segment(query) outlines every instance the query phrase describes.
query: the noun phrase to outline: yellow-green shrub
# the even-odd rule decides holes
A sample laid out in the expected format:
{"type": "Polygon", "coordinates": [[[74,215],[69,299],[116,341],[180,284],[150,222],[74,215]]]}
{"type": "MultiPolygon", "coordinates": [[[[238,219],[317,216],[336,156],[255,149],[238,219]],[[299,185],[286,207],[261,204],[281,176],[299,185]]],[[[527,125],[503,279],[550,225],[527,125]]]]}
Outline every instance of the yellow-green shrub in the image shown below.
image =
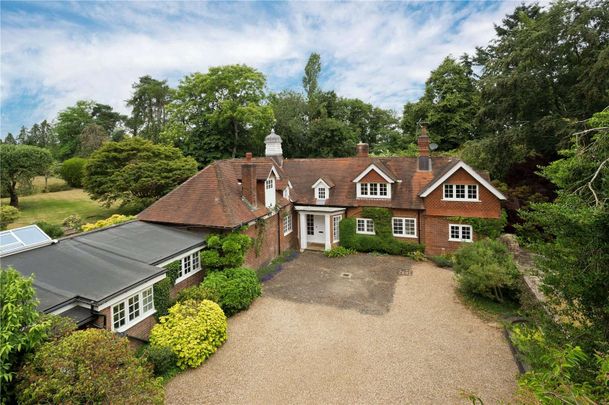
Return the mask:
{"type": "Polygon", "coordinates": [[[128,216],[117,214],[115,214],[110,217],[103,220],[100,220],[94,223],[87,223],[82,226],[82,230],[84,232],[106,227],[128,221],[132,220],[137,218],[134,216],[128,216]]]}
{"type": "Polygon", "coordinates": [[[199,366],[227,340],[227,319],[219,305],[209,300],[197,301],[189,300],[182,303],[179,302],[169,309],[169,314],[160,318],[160,322],[153,327],[150,336],[150,342],[152,346],[168,347],[175,353],[178,359],[176,364],[182,369],[199,366]]]}

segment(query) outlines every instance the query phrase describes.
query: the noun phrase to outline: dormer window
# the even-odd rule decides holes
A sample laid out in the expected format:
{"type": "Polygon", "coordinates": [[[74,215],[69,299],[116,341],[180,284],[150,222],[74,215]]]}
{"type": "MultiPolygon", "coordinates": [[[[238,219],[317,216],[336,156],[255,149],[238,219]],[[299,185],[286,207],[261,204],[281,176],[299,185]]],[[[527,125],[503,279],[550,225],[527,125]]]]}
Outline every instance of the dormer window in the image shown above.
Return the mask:
{"type": "Polygon", "coordinates": [[[325,200],[327,197],[327,189],[324,187],[317,187],[316,190],[316,198],[321,200],[325,200]]]}
{"type": "Polygon", "coordinates": [[[275,179],[275,178],[272,174],[270,177],[265,180],[265,205],[267,208],[271,208],[275,207],[276,203],[275,179]]]}
{"type": "Polygon", "coordinates": [[[389,184],[385,183],[357,183],[357,198],[391,198],[389,184]]]}
{"type": "Polygon", "coordinates": [[[443,200],[456,201],[479,201],[478,195],[478,185],[474,184],[475,185],[469,184],[468,185],[462,184],[444,184],[443,193],[443,200]]]}

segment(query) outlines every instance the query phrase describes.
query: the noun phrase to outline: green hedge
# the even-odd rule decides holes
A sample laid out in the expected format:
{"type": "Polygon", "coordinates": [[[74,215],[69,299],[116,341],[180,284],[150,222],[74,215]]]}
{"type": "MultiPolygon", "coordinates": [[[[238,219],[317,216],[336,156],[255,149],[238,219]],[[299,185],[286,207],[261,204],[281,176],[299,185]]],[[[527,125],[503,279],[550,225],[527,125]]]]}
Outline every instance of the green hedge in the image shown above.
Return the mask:
{"type": "Polygon", "coordinates": [[[168,314],[168,309],[174,304],[170,297],[171,288],[172,288],[178,276],[178,272],[182,263],[178,260],[171,263],[165,267],[167,269],[166,278],[157,283],[153,287],[154,303],[156,311],[156,317],[157,319],[168,314]]]}
{"type": "Polygon", "coordinates": [[[345,218],[340,223],[341,246],[361,252],[379,252],[394,255],[406,255],[414,251],[424,252],[424,245],[416,243],[409,243],[396,239],[392,234],[391,211],[384,208],[373,208],[367,207],[362,210],[361,218],[369,218],[374,221],[375,235],[364,235],[356,233],[356,218],[345,218]]]}
{"type": "Polygon", "coordinates": [[[203,281],[201,285],[206,291],[218,297],[217,302],[227,316],[231,316],[240,311],[248,308],[255,298],[261,295],[261,285],[259,280],[255,271],[245,268],[235,268],[221,271],[211,272],[207,276],[203,281]]]}

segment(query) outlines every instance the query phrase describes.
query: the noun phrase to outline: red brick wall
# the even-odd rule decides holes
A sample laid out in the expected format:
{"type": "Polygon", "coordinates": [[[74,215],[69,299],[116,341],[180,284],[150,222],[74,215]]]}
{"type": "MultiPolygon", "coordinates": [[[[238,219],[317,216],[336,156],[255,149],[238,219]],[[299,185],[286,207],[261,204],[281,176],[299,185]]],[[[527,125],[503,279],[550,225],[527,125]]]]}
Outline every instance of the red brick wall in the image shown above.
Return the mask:
{"type": "MultiPolygon", "coordinates": [[[[290,205],[289,207],[283,208],[280,212],[265,220],[265,228],[263,232],[263,240],[258,256],[253,246],[247,253],[245,259],[245,266],[256,269],[266,264],[283,252],[289,249],[296,249],[298,245],[297,237],[298,233],[298,217],[290,205]],[[283,231],[283,217],[284,213],[290,213],[287,215],[292,215],[293,231],[289,234],[284,236],[283,231]]],[[[258,232],[257,225],[251,225],[245,232],[245,234],[255,239],[258,232]]]]}
{"type": "Polygon", "coordinates": [[[173,286],[170,292],[170,298],[174,300],[178,292],[186,288],[197,285],[203,280],[205,274],[205,270],[203,270],[179,282],[173,286]]]}
{"type": "MultiPolygon", "coordinates": [[[[424,235],[424,215],[421,215],[419,219],[417,210],[393,209],[389,209],[392,213],[392,217],[398,217],[413,218],[417,219],[417,238],[401,237],[396,237],[400,240],[409,243],[423,243],[424,235]]],[[[348,208],[346,211],[347,217],[357,217],[362,218],[362,213],[363,207],[357,207],[353,208],[348,208]]]]}
{"type": "Polygon", "coordinates": [[[463,169],[458,169],[446,182],[439,186],[427,197],[424,200],[426,215],[431,216],[455,216],[470,217],[493,218],[499,218],[501,210],[500,200],[479,183],[463,169]],[[443,184],[478,184],[479,198],[481,202],[451,201],[443,201],[443,184]]]}
{"type": "Polygon", "coordinates": [[[372,170],[364,176],[360,181],[360,183],[387,183],[387,181],[380,175],[374,170],[372,170]]]}
{"type": "MultiPolygon", "coordinates": [[[[425,253],[429,255],[440,255],[452,252],[457,249],[465,243],[470,243],[468,242],[457,242],[449,241],[449,224],[459,223],[458,222],[449,220],[443,217],[434,217],[430,216],[426,218],[425,239],[426,240],[425,247],[425,253]]],[[[476,240],[477,238],[475,234],[473,234],[473,239],[476,240]]]]}

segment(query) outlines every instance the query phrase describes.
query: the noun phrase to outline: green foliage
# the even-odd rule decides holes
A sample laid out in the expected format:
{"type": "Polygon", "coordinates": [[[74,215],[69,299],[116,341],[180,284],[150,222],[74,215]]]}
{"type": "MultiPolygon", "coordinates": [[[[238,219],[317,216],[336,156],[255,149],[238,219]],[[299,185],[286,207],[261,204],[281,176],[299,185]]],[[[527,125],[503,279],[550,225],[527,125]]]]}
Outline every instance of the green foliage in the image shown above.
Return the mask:
{"type": "Polygon", "coordinates": [[[166,278],[153,285],[153,296],[157,319],[168,314],[168,310],[174,303],[170,296],[171,290],[174,285],[181,267],[181,262],[177,260],[164,267],[167,269],[166,278]]]}
{"type": "Polygon", "coordinates": [[[425,84],[425,93],[418,102],[405,104],[402,122],[402,130],[409,140],[414,141],[418,130],[418,122],[422,120],[428,122],[429,133],[431,140],[439,145],[440,150],[449,150],[457,147],[466,141],[476,137],[477,129],[475,118],[479,108],[480,100],[479,92],[476,87],[470,61],[466,57],[461,63],[449,56],[433,71],[425,84]]]}
{"type": "Polygon", "coordinates": [[[150,204],[196,173],[197,164],[192,158],[183,156],[179,149],[169,146],[155,144],[140,138],[133,138],[118,142],[108,142],[90,156],[89,162],[85,168],[84,189],[90,194],[92,199],[96,200],[108,207],[119,200],[123,205],[136,201],[150,204]]]}
{"type": "Polygon", "coordinates": [[[221,346],[227,339],[227,319],[218,304],[208,300],[199,302],[193,301],[179,302],[169,309],[169,315],[161,317],[159,323],[151,329],[150,338],[151,346],[160,347],[168,347],[178,356],[177,365],[182,369],[199,366],[221,346]]]}
{"type": "Polygon", "coordinates": [[[45,339],[49,322],[40,322],[40,315],[37,310],[38,303],[33,285],[33,277],[24,277],[11,267],[0,270],[0,385],[6,385],[12,381],[20,356],[34,348],[45,339]]]}
{"type": "Polygon", "coordinates": [[[282,140],[282,148],[284,157],[292,158],[297,157],[306,157],[309,146],[307,138],[308,134],[307,102],[303,96],[298,92],[286,90],[269,96],[269,100],[276,120],[274,127],[275,132],[281,136],[282,140]]]}
{"type": "Polygon", "coordinates": [[[96,221],[95,223],[89,223],[82,225],[82,231],[86,232],[93,230],[107,227],[129,221],[136,219],[136,216],[128,216],[117,214],[115,214],[103,220],[96,221]]]}
{"type": "Polygon", "coordinates": [[[455,252],[454,270],[461,289],[465,292],[484,296],[502,302],[504,298],[503,290],[512,290],[516,288],[518,273],[516,266],[506,246],[499,241],[488,239],[484,239],[463,246],[455,252]]]}
{"type": "Polygon", "coordinates": [[[427,259],[427,258],[423,252],[419,251],[408,252],[407,257],[408,257],[416,261],[420,261],[419,262],[428,260],[427,259]]]}
{"type": "Polygon", "coordinates": [[[474,232],[480,238],[487,237],[485,238],[495,239],[501,236],[507,223],[507,215],[503,209],[499,219],[491,218],[460,217],[450,217],[448,220],[471,225],[474,232]]]}
{"type": "Polygon", "coordinates": [[[220,302],[220,297],[217,291],[212,289],[207,288],[200,284],[182,290],[178,293],[176,301],[178,302],[182,302],[190,300],[195,301],[199,301],[208,300],[216,302],[220,302]]]}
{"type": "Polygon", "coordinates": [[[0,170],[0,183],[1,189],[9,194],[10,198],[10,205],[18,208],[17,183],[22,182],[31,183],[32,179],[38,175],[44,175],[52,163],[52,157],[49,151],[38,147],[26,145],[20,145],[0,144],[0,162],[2,162],[2,170],[0,170]]]}
{"type": "Polygon", "coordinates": [[[355,146],[358,141],[354,133],[345,122],[335,118],[322,118],[311,122],[310,127],[309,140],[311,149],[316,157],[343,157],[352,156],[355,150],[355,146]]]}
{"type": "Polygon", "coordinates": [[[88,329],[75,332],[57,341],[46,343],[37,350],[19,373],[18,398],[20,404],[59,403],[113,403],[134,404],[147,403],[162,404],[164,395],[161,383],[153,377],[143,360],[135,358],[127,340],[107,330],[88,329]]]}
{"type": "Polygon", "coordinates": [[[213,272],[206,276],[201,285],[202,287],[218,297],[218,302],[227,316],[231,316],[242,310],[249,308],[254,299],[261,295],[261,285],[255,271],[245,268],[233,268],[222,271],[213,272]]]}
{"type": "Polygon", "coordinates": [[[82,219],[79,215],[74,214],[67,217],[63,220],[62,225],[67,228],[76,231],[80,231],[82,227],[82,219]]]}
{"type": "Polygon", "coordinates": [[[66,183],[72,187],[79,188],[83,187],[83,180],[85,173],[85,166],[88,160],[83,158],[78,157],[74,157],[63,162],[60,169],[59,173],[61,178],[66,181],[66,183]]]}
{"type": "Polygon", "coordinates": [[[255,69],[244,65],[229,65],[209,68],[207,73],[194,73],[182,79],[175,93],[173,102],[168,106],[169,119],[161,137],[180,147],[186,155],[193,156],[202,166],[218,158],[234,157],[247,151],[261,152],[263,147],[263,139],[270,131],[273,121],[273,112],[270,106],[266,104],[264,89],[266,81],[264,75],[255,69]]]}
{"type": "Polygon", "coordinates": [[[133,136],[138,136],[156,143],[160,141],[160,134],[163,129],[166,122],[167,116],[166,108],[172,97],[172,91],[168,85],[166,80],[157,80],[147,75],[139,78],[138,82],[133,84],[133,94],[126,104],[133,109],[131,117],[126,124],[131,128],[133,136]]]}
{"type": "Polygon", "coordinates": [[[68,317],[58,315],[48,314],[44,314],[40,316],[38,323],[43,323],[48,325],[46,333],[46,341],[56,341],[67,336],[78,329],[78,327],[75,321],[68,317]]]}
{"type": "Polygon", "coordinates": [[[36,225],[52,239],[56,239],[62,237],[64,234],[63,228],[59,225],[55,224],[53,224],[43,221],[39,221],[34,224],[36,225]]]}
{"type": "Polygon", "coordinates": [[[375,231],[376,235],[364,235],[356,233],[356,218],[344,218],[340,223],[341,246],[361,252],[374,252],[385,253],[393,255],[407,255],[412,252],[418,251],[423,252],[425,247],[421,244],[404,242],[397,239],[392,235],[392,226],[391,221],[392,215],[390,210],[383,208],[377,208],[365,207],[362,211],[361,217],[373,219],[375,231]]]}
{"type": "Polygon", "coordinates": [[[429,256],[428,259],[435,263],[438,267],[447,268],[453,267],[453,258],[448,256],[429,256]]]}
{"type": "Polygon", "coordinates": [[[531,397],[543,404],[554,404],[609,403],[609,355],[597,354],[590,356],[578,346],[567,344],[562,348],[549,340],[542,330],[536,328],[522,327],[514,327],[511,339],[533,369],[525,374],[519,379],[520,393],[521,397],[531,402],[531,397]]]}
{"type": "Polygon", "coordinates": [[[176,371],[177,367],[178,358],[176,354],[171,348],[164,346],[146,345],[142,351],[141,356],[142,358],[152,365],[153,371],[155,376],[165,376],[173,374],[176,371]]]}
{"type": "Polygon", "coordinates": [[[253,243],[252,238],[237,231],[224,235],[209,235],[207,239],[207,248],[201,254],[201,259],[203,266],[211,271],[240,267],[244,262],[245,254],[253,243]]]}
{"type": "Polygon", "coordinates": [[[19,218],[20,214],[19,210],[13,206],[7,205],[2,205],[0,208],[0,230],[6,230],[9,224],[13,223],[19,218]]]}
{"type": "Polygon", "coordinates": [[[357,252],[353,249],[349,249],[342,246],[337,246],[323,252],[326,257],[333,258],[344,257],[355,253],[357,252]]]}

